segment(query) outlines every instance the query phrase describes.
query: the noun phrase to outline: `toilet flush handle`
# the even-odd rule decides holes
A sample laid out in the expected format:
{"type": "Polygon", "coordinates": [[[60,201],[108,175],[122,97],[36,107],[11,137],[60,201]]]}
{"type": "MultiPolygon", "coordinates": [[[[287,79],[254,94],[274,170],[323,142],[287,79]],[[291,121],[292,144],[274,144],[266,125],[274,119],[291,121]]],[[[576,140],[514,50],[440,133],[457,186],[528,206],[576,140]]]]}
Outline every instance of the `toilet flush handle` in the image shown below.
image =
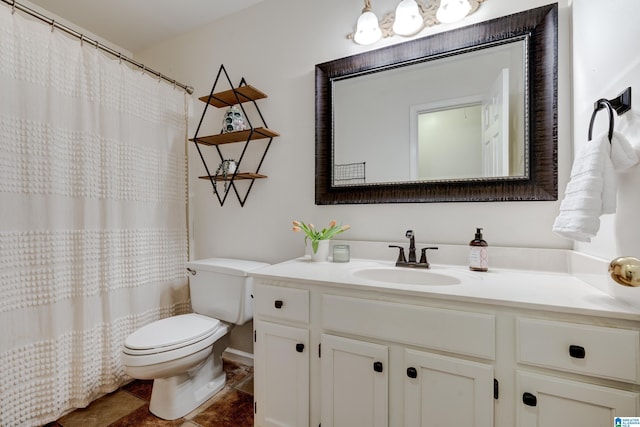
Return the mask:
{"type": "Polygon", "coordinates": [[[190,268],[186,268],[187,271],[192,275],[196,275],[196,270],[190,268]]]}

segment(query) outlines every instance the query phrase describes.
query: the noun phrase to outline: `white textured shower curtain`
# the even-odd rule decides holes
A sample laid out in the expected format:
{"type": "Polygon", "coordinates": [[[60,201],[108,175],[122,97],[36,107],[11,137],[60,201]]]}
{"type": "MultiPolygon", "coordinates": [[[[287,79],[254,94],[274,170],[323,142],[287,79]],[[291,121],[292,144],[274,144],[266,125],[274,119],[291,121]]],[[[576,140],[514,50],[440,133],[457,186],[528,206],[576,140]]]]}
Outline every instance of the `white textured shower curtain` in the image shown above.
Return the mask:
{"type": "Polygon", "coordinates": [[[98,395],[114,390],[126,379],[119,356],[126,335],[150,321],[190,310],[185,266],[188,245],[186,213],[187,194],[185,141],[190,98],[183,91],[122,63],[89,45],[11,10],[0,5],[0,425],[8,427],[38,425],[54,420],[70,408],[85,406],[98,395]]]}

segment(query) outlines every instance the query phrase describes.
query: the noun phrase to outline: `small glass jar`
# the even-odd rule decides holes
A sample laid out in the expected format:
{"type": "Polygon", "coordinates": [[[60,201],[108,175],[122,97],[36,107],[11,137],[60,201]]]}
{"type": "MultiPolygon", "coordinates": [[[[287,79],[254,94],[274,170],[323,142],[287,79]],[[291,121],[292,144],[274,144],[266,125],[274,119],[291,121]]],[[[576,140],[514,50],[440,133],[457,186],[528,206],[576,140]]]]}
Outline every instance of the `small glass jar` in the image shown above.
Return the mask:
{"type": "Polygon", "coordinates": [[[350,261],[350,249],[349,245],[344,245],[333,245],[333,262],[342,263],[350,261]]]}

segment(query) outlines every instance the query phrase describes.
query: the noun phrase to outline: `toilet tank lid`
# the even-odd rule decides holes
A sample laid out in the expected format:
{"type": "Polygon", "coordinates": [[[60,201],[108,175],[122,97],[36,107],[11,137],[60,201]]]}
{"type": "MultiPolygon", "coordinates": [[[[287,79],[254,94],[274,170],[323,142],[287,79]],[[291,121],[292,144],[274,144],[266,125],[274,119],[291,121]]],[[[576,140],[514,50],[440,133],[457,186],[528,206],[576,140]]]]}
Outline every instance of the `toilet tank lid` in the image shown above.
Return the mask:
{"type": "Polygon", "coordinates": [[[224,258],[207,258],[209,259],[196,260],[187,262],[187,267],[197,271],[198,269],[231,275],[242,276],[246,276],[248,272],[268,266],[270,265],[262,262],[236,259],[224,258]]]}

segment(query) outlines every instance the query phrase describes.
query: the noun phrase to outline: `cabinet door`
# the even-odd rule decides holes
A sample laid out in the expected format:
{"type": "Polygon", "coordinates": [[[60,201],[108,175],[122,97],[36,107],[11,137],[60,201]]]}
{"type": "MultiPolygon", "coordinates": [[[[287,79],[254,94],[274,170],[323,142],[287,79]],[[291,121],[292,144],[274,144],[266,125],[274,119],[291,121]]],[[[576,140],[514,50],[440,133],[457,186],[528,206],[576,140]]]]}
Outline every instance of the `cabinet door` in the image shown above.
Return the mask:
{"type": "Polygon", "coordinates": [[[461,426],[488,427],[493,426],[494,401],[493,390],[494,379],[493,366],[414,350],[406,350],[405,355],[407,370],[405,374],[405,427],[461,426]]]}
{"type": "Polygon", "coordinates": [[[613,425],[614,417],[633,417],[638,416],[638,393],[573,381],[555,377],[518,372],[517,377],[517,427],[597,427],[613,425]]]}
{"type": "Polygon", "coordinates": [[[309,330],[291,327],[262,321],[256,321],[255,361],[255,424],[259,427],[307,427],[309,423],[309,330]]]}
{"type": "Polygon", "coordinates": [[[376,344],[323,334],[321,338],[322,347],[321,362],[322,397],[322,416],[321,423],[322,427],[353,427],[357,426],[378,427],[386,427],[388,423],[388,347],[376,344]]]}

